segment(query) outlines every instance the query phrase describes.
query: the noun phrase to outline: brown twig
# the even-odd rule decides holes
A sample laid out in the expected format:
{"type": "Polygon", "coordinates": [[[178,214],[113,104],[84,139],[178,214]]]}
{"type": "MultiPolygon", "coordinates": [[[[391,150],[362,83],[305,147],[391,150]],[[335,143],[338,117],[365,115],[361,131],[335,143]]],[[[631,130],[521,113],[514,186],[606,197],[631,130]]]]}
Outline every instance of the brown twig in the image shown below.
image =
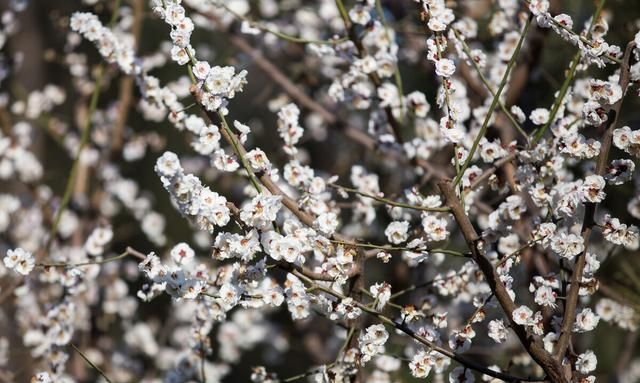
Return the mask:
{"type": "MultiPolygon", "coordinates": [[[[356,48],[359,57],[362,58],[367,56],[367,51],[357,33],[355,25],[351,22],[343,4],[342,0],[336,0],[336,4],[338,7],[340,15],[342,19],[349,38],[356,48]]],[[[383,108],[393,134],[397,142],[401,144],[404,142],[402,135],[400,123],[393,114],[393,110],[389,105],[388,107],[383,108]]],[[[382,85],[382,81],[378,75],[374,72],[373,72],[368,75],[376,90],[382,85]]]]}
{"type": "MultiPolygon", "coordinates": [[[[227,38],[233,45],[252,59],[254,64],[259,68],[272,80],[279,86],[294,100],[302,106],[316,113],[331,127],[344,134],[346,137],[370,151],[374,151],[379,149],[378,145],[375,139],[362,130],[350,124],[345,124],[338,119],[337,115],[318,102],[314,100],[303,91],[299,86],[294,83],[275,65],[257,49],[253,48],[246,39],[239,35],[227,31],[227,38]]],[[[433,165],[425,160],[416,158],[412,161],[418,166],[440,178],[448,177],[450,175],[445,170],[433,165]]],[[[400,160],[407,161],[406,157],[400,148],[392,147],[387,152],[396,160],[400,160]]],[[[207,15],[213,22],[217,21],[213,15],[207,15]]]]}
{"type": "MultiPolygon", "coordinates": [[[[483,366],[472,360],[468,359],[453,352],[437,345],[420,335],[411,329],[403,322],[397,322],[372,308],[357,301],[353,303],[368,314],[378,319],[383,323],[405,333],[418,342],[443,355],[448,357],[469,369],[500,379],[507,382],[532,382],[543,381],[546,379],[536,378],[530,378],[518,377],[495,371],[483,366]]],[[[328,287],[317,284],[300,273],[293,269],[287,269],[313,288],[340,299],[346,299],[346,296],[328,287]]]]}
{"type": "Polygon", "coordinates": [[[512,328],[527,351],[531,356],[544,370],[548,378],[555,382],[564,383],[568,382],[562,371],[562,367],[545,349],[542,341],[539,336],[528,333],[525,327],[516,323],[513,318],[513,312],[516,308],[505,286],[490,261],[484,255],[481,250],[483,240],[478,235],[469,218],[466,214],[453,188],[451,181],[443,180],[437,184],[447,204],[450,209],[471,252],[474,260],[482,272],[488,285],[500,304],[512,328]]]}
{"type": "MultiPolygon", "coordinates": [[[[125,76],[120,80],[119,89],[118,114],[113,130],[112,137],[111,154],[117,153],[121,149],[124,138],[124,130],[128,117],[133,98],[135,79],[133,76],[125,76]]],[[[133,36],[134,50],[139,46],[139,41],[141,36],[145,5],[143,0],[131,0],[133,11],[133,22],[131,32],[133,36]]]]}
{"type": "MultiPolygon", "coordinates": [[[[593,203],[586,203],[582,229],[582,236],[584,244],[584,251],[576,256],[574,270],[571,276],[570,286],[566,298],[563,318],[555,356],[560,360],[564,357],[570,342],[571,335],[571,331],[575,318],[581,280],[586,262],[586,254],[589,248],[590,237],[595,223],[595,216],[597,204],[593,203]]],[[[613,138],[613,131],[616,127],[620,111],[625,94],[630,81],[630,62],[635,44],[632,40],[627,46],[622,61],[620,69],[619,84],[622,90],[622,97],[611,108],[608,113],[608,120],[601,126],[604,130],[601,142],[601,147],[597,162],[595,174],[602,176],[605,174],[608,163],[608,157],[613,138]]]]}
{"type": "Polygon", "coordinates": [[[487,169],[479,176],[474,179],[470,186],[470,189],[473,190],[475,189],[497,171],[498,169],[514,160],[517,156],[515,152],[513,152],[498,160],[487,169]]]}
{"type": "MultiPolygon", "coordinates": [[[[282,204],[305,225],[312,228],[314,227],[314,217],[300,208],[297,201],[289,196],[273,181],[269,175],[264,172],[257,174],[253,174],[249,168],[250,177],[255,177],[272,195],[276,195],[282,197],[282,204]]],[[[230,129],[220,129],[221,134],[226,141],[233,146],[237,156],[241,158],[246,158],[246,150],[237,137],[230,129]]],[[[202,107],[202,109],[212,123],[225,124],[217,113],[209,111],[202,107]]],[[[310,275],[313,279],[330,281],[334,278],[322,273],[316,273],[309,270],[305,270],[306,274],[310,275]]],[[[201,106],[202,90],[193,85],[191,91],[198,104],[201,106]]],[[[331,237],[337,240],[352,244],[351,239],[336,233],[331,237]]],[[[346,276],[352,277],[359,273],[356,266],[346,276]]]]}

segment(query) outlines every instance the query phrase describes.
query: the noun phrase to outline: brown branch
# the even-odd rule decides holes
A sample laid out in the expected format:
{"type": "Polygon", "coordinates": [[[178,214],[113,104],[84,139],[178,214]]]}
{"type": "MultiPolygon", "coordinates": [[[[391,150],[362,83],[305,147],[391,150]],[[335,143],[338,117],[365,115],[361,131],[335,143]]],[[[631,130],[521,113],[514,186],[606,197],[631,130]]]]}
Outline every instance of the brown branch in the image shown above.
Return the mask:
{"type": "MultiPolygon", "coordinates": [[[[279,86],[294,100],[299,104],[316,113],[331,127],[343,133],[348,138],[362,146],[368,150],[373,151],[378,149],[378,145],[375,139],[360,129],[350,124],[345,124],[338,119],[337,115],[318,102],[309,97],[299,86],[294,83],[275,65],[257,49],[253,48],[246,39],[237,34],[225,30],[228,40],[241,51],[246,54],[252,59],[254,64],[279,86]]],[[[430,173],[442,178],[450,176],[444,169],[433,165],[422,159],[416,158],[411,162],[430,173]]],[[[400,148],[393,147],[388,152],[393,156],[395,160],[408,160],[400,148]]],[[[210,15],[208,17],[215,22],[217,20],[210,15]]]]}
{"type": "Polygon", "coordinates": [[[500,304],[512,328],[527,351],[531,356],[544,370],[548,378],[555,382],[568,382],[562,371],[562,366],[545,349],[542,341],[539,336],[528,333],[525,327],[516,323],[513,318],[513,312],[516,308],[505,286],[490,261],[484,255],[480,249],[483,239],[478,235],[469,218],[466,214],[449,180],[444,180],[438,183],[439,189],[459,226],[461,232],[471,251],[472,257],[482,272],[488,285],[500,304]]]}
{"type": "MultiPolygon", "coordinates": [[[[336,5],[338,5],[340,15],[342,19],[349,38],[356,48],[359,57],[363,58],[367,56],[367,51],[357,33],[356,26],[350,20],[346,12],[341,0],[336,0],[336,5]]],[[[402,144],[404,142],[402,136],[400,122],[396,119],[390,106],[386,106],[384,110],[388,122],[391,127],[392,132],[398,143],[402,144]]],[[[383,84],[379,76],[374,72],[367,75],[373,84],[376,90],[383,84]]]]}
{"type": "Polygon", "coordinates": [[[622,381],[621,377],[625,372],[629,370],[629,365],[631,361],[635,354],[636,345],[637,345],[639,336],[638,332],[633,332],[626,337],[624,341],[624,345],[620,351],[617,361],[615,369],[615,375],[617,379],[616,381],[622,381]]]}
{"type": "MultiPolygon", "coordinates": [[[[354,301],[355,305],[368,314],[378,319],[383,323],[403,332],[418,342],[472,370],[500,379],[507,382],[534,382],[543,381],[546,379],[517,377],[504,373],[495,371],[483,366],[476,362],[437,345],[417,333],[410,328],[403,322],[399,322],[392,319],[366,305],[358,301],[354,301]]],[[[315,289],[340,299],[346,299],[346,296],[328,287],[314,283],[296,270],[291,268],[284,268],[298,277],[315,289]]]]}
{"type": "MultiPolygon", "coordinates": [[[[286,194],[264,171],[254,175],[260,182],[272,195],[276,195],[282,197],[282,204],[305,225],[314,229],[314,217],[308,213],[300,209],[297,201],[286,194]]],[[[224,129],[220,129],[220,133],[227,142],[232,145],[237,152],[236,155],[241,158],[246,158],[246,150],[237,137],[231,130],[224,129]]],[[[223,124],[217,113],[208,110],[202,106],[201,100],[203,91],[195,86],[192,86],[191,90],[192,94],[203,111],[212,123],[223,124]]],[[[306,269],[306,273],[313,276],[313,279],[322,280],[334,280],[326,274],[320,273],[316,273],[306,269]]],[[[331,238],[351,244],[353,244],[352,240],[335,232],[331,238]]],[[[349,277],[354,277],[360,272],[358,267],[354,267],[347,275],[349,277]]]]}
{"type": "MultiPolygon", "coordinates": [[[[281,196],[283,205],[304,224],[312,228],[314,227],[314,219],[312,215],[300,209],[297,201],[286,194],[270,177],[267,173],[262,172],[255,175],[259,180],[272,195],[281,196]]],[[[247,151],[234,133],[226,129],[220,129],[220,132],[224,139],[238,151],[237,156],[241,158],[246,158],[247,151]]],[[[202,106],[202,95],[203,91],[196,86],[192,86],[191,92],[203,111],[212,123],[221,125],[223,123],[217,113],[208,110],[202,106]]],[[[350,240],[335,233],[334,237],[339,240],[347,242],[351,242],[350,240]]]]}
{"type": "MultiPolygon", "coordinates": [[[[590,238],[595,222],[595,216],[597,204],[593,203],[586,203],[582,229],[582,236],[584,244],[584,249],[582,253],[576,256],[574,270],[571,276],[570,286],[566,298],[564,312],[561,329],[557,345],[556,358],[562,360],[570,344],[571,332],[575,319],[580,286],[586,261],[586,254],[589,249],[590,238]]],[[[632,40],[627,46],[622,60],[622,64],[620,68],[619,83],[622,90],[622,97],[611,108],[608,113],[608,120],[600,127],[604,129],[595,174],[602,176],[605,174],[608,163],[608,157],[613,138],[613,131],[616,127],[620,111],[625,94],[630,81],[630,72],[629,70],[632,53],[635,44],[632,40]]]]}
{"type": "Polygon", "coordinates": [[[477,188],[480,184],[486,180],[498,170],[498,169],[514,160],[516,158],[516,154],[517,153],[513,152],[498,160],[487,169],[479,176],[474,179],[470,186],[470,189],[473,190],[477,188]]]}
{"type": "Polygon", "coordinates": [[[459,68],[459,73],[469,89],[475,94],[479,96],[482,99],[486,98],[489,92],[480,81],[476,78],[474,73],[471,70],[472,67],[464,61],[461,61],[459,68]]]}
{"type": "MultiPolygon", "coordinates": [[[[129,114],[131,104],[133,100],[133,96],[135,80],[133,76],[126,76],[120,79],[118,109],[118,115],[113,128],[111,152],[112,155],[121,149],[123,142],[124,130],[129,114]]],[[[138,47],[141,35],[145,4],[143,0],[131,0],[133,11],[133,21],[132,30],[134,50],[138,47]]]]}

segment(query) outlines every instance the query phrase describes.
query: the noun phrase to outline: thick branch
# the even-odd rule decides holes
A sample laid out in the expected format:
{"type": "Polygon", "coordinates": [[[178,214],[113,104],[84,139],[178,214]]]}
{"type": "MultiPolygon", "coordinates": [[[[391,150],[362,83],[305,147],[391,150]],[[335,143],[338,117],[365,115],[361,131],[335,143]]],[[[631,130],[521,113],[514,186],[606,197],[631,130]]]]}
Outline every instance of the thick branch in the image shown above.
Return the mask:
{"type": "MultiPolygon", "coordinates": [[[[575,320],[580,284],[586,262],[586,256],[589,246],[592,229],[595,224],[595,214],[597,205],[593,203],[587,203],[585,206],[585,211],[582,229],[582,236],[584,244],[584,251],[576,257],[574,269],[571,278],[570,286],[567,296],[562,324],[556,352],[556,357],[561,360],[564,356],[569,345],[571,336],[571,329],[575,320]]],[[[601,176],[605,174],[606,169],[608,165],[608,157],[612,142],[613,136],[613,130],[615,129],[622,104],[626,91],[630,81],[630,70],[629,72],[630,61],[635,43],[632,41],[627,45],[620,70],[619,83],[622,90],[622,97],[611,108],[609,112],[607,121],[603,124],[604,130],[601,142],[601,149],[598,158],[596,170],[596,174],[601,176]]]]}
{"type": "Polygon", "coordinates": [[[560,364],[545,350],[541,339],[537,336],[528,333],[525,327],[516,323],[513,318],[513,312],[516,308],[506,288],[492,264],[484,255],[481,250],[482,240],[478,235],[469,218],[466,214],[453,188],[451,181],[443,180],[437,184],[447,204],[459,225],[460,230],[472,253],[472,257],[482,272],[488,285],[500,304],[509,321],[510,325],[529,354],[544,370],[548,377],[554,382],[567,382],[560,364]]]}
{"type": "MultiPolygon", "coordinates": [[[[492,377],[500,379],[507,382],[521,382],[542,381],[545,379],[518,377],[492,370],[475,362],[437,345],[417,333],[411,329],[403,322],[397,322],[381,313],[358,301],[353,303],[368,314],[378,319],[385,324],[391,326],[400,331],[406,334],[418,342],[439,353],[452,359],[466,367],[492,377]]],[[[340,299],[346,299],[346,296],[328,287],[315,283],[297,271],[291,268],[285,269],[291,272],[312,287],[316,289],[340,299]]]]}

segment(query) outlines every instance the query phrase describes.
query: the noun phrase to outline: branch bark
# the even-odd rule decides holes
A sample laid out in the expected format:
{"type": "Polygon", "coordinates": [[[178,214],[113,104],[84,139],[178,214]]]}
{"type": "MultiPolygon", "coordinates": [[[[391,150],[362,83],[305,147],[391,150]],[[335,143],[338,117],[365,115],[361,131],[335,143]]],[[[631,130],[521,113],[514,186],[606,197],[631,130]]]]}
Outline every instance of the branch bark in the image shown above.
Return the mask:
{"type": "Polygon", "coordinates": [[[438,187],[459,226],[461,232],[471,251],[472,257],[482,272],[488,285],[498,301],[508,319],[510,325],[529,354],[543,369],[552,382],[569,383],[563,372],[561,364],[552,357],[545,349],[542,341],[539,336],[528,333],[525,327],[516,323],[513,319],[513,312],[516,308],[505,286],[490,261],[484,255],[481,249],[483,241],[476,231],[460,203],[450,180],[443,180],[438,183],[438,187]]]}
{"type": "MultiPolygon", "coordinates": [[[[117,153],[122,148],[124,137],[124,131],[133,99],[135,79],[133,76],[124,76],[120,81],[119,88],[118,115],[113,128],[112,139],[111,154],[117,153]]],[[[133,23],[131,32],[133,36],[133,41],[135,45],[135,50],[137,50],[141,36],[145,5],[143,0],[131,0],[133,11],[133,23]]]]}
{"type": "MultiPolygon", "coordinates": [[[[576,257],[574,269],[571,278],[569,290],[567,294],[563,318],[555,356],[559,361],[563,359],[570,343],[571,333],[572,327],[575,321],[578,297],[584,269],[586,262],[586,254],[589,248],[590,238],[595,222],[595,216],[597,204],[593,203],[586,203],[583,224],[581,231],[584,244],[584,251],[576,257]]],[[[623,100],[630,81],[630,72],[629,70],[632,53],[635,44],[632,40],[627,46],[622,60],[622,64],[620,68],[619,83],[622,90],[622,97],[611,108],[608,113],[608,119],[603,125],[604,130],[601,143],[601,149],[599,154],[595,173],[600,176],[604,175],[608,164],[608,157],[613,138],[613,131],[616,127],[623,100]]]]}

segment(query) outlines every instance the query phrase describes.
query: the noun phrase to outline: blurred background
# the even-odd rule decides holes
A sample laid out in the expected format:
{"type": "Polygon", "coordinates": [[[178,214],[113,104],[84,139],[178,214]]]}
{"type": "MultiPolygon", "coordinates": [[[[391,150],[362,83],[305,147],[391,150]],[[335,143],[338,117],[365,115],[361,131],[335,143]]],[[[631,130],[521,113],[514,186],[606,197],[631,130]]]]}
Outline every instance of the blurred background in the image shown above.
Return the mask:
{"type": "MultiPolygon", "coordinates": [[[[4,65],[10,69],[0,75],[0,95],[14,101],[26,99],[30,93],[52,83],[66,90],[66,102],[32,123],[35,151],[45,166],[44,181],[58,197],[63,194],[72,161],[55,130],[59,123],[77,131],[91,91],[80,92],[69,72],[67,36],[70,13],[80,10],[97,12],[105,24],[111,14],[112,2],[68,0],[22,0],[26,10],[16,15],[20,31],[8,39],[2,48],[4,65]]],[[[166,218],[165,245],[150,242],[140,229],[140,224],[124,210],[112,223],[116,235],[111,247],[116,254],[128,246],[147,252],[163,253],[179,242],[199,244],[198,257],[208,257],[209,238],[199,237],[174,208],[153,169],[157,157],[165,150],[179,153],[187,168],[199,169],[212,188],[236,203],[242,201],[244,182],[234,176],[206,170],[206,160],[196,155],[189,145],[190,139],[166,122],[153,122],[143,119],[134,102],[126,120],[125,140],[142,137],[147,143],[142,159],[126,162],[118,151],[112,155],[123,177],[135,180],[142,191],[153,203],[154,209],[166,218]]],[[[229,36],[238,35],[239,26],[233,23],[227,30],[195,32],[193,44],[201,57],[219,65],[231,65],[248,70],[248,85],[230,104],[230,116],[251,126],[253,132],[247,146],[259,145],[276,165],[287,161],[277,137],[275,112],[288,100],[285,94],[229,36]]],[[[278,335],[245,352],[224,382],[246,382],[253,366],[266,363],[270,369],[285,376],[294,375],[333,358],[324,344],[333,326],[323,319],[294,324],[284,308],[272,314],[278,335]],[[290,340],[289,349],[283,356],[274,351],[281,336],[290,340]]],[[[325,126],[304,110],[306,130],[302,145],[309,164],[322,175],[338,175],[346,181],[352,164],[361,164],[380,175],[382,190],[392,197],[412,183],[410,172],[399,168],[375,151],[354,144],[339,130],[325,126]]],[[[551,107],[554,92],[560,88],[575,48],[551,32],[539,34],[540,49],[530,53],[535,63],[514,103],[527,113],[538,107],[551,107]]],[[[245,36],[246,41],[319,102],[324,102],[320,91],[328,82],[320,74],[319,61],[308,54],[303,45],[283,42],[269,43],[259,37],[245,36]]],[[[598,357],[598,382],[614,382],[629,364],[629,360],[640,356],[636,334],[619,329],[601,321],[596,331],[579,339],[594,349],[598,357]]],[[[599,275],[604,285],[635,308],[640,307],[640,258],[636,252],[623,253],[604,263],[599,275]]],[[[424,49],[425,39],[414,2],[410,0],[382,0],[387,20],[395,28],[400,45],[424,49]]],[[[640,2],[636,0],[608,0],[604,13],[610,28],[606,41],[624,47],[640,28],[640,2]]],[[[405,94],[417,89],[424,92],[434,110],[437,79],[425,57],[407,55],[400,64],[405,94]]],[[[146,56],[158,51],[168,39],[167,26],[153,15],[146,0],[122,0],[129,13],[137,6],[143,9],[138,55],[146,56]]],[[[496,48],[486,28],[495,2],[487,0],[450,1],[457,17],[471,16],[480,22],[478,42],[488,49],[496,48]]],[[[409,284],[408,280],[424,280],[430,271],[419,267],[410,270],[402,261],[387,265],[377,264],[371,267],[367,281],[386,280],[399,289],[409,284]]],[[[105,124],[118,115],[117,102],[124,77],[110,69],[98,106],[105,114],[105,124]]],[[[80,215],[89,219],[97,215],[94,200],[99,199],[100,184],[88,175],[88,182],[69,206],[80,215]]],[[[566,13],[572,16],[578,29],[594,13],[595,3],[589,0],[554,1],[552,13],[566,13]]],[[[626,188],[617,188],[613,197],[606,200],[607,208],[624,223],[640,225],[627,211],[627,204],[637,189],[630,185],[626,188]]],[[[271,20],[279,25],[289,23],[300,11],[314,12],[316,1],[287,0],[278,2],[282,11],[271,20]]],[[[16,382],[25,382],[33,372],[27,349],[11,347],[9,368],[16,374],[16,382]]],[[[150,303],[141,303],[137,315],[161,325],[170,310],[169,298],[162,296],[150,303]]],[[[637,129],[640,125],[640,99],[633,95],[624,100],[621,124],[637,129]]],[[[507,359],[512,355],[496,355],[492,342],[485,339],[474,343],[469,355],[481,361],[507,359]]],[[[176,81],[185,76],[182,68],[168,62],[151,73],[165,82],[176,81]]],[[[381,243],[388,216],[379,213],[380,219],[363,240],[381,243]]],[[[95,70],[101,59],[93,46],[85,42],[80,45],[90,70],[95,70]]],[[[3,180],[0,184],[0,193],[28,193],[23,184],[3,180]]],[[[366,116],[348,115],[347,108],[331,110],[366,130],[366,116]]],[[[97,325],[95,330],[85,336],[119,335],[117,326],[97,325]]],[[[5,326],[0,332],[12,339],[12,347],[20,343],[12,328],[5,326]]],[[[432,162],[438,167],[449,168],[447,156],[436,156],[432,162]]],[[[260,19],[256,0],[250,0],[252,19],[260,19]]],[[[130,277],[130,291],[135,292],[144,281],[130,277]]],[[[612,71],[608,68],[588,74],[604,79],[612,71]]],[[[405,297],[406,303],[420,301],[420,292],[405,297]]],[[[6,10],[14,0],[0,0],[0,11],[6,10]]],[[[400,381],[413,381],[405,367],[400,381]]],[[[388,351],[401,353],[392,343],[388,351]]],[[[471,311],[459,313],[463,319],[469,316],[471,311]]],[[[478,105],[483,99],[470,97],[478,105]]],[[[448,261],[453,268],[459,260],[448,261]]],[[[612,158],[620,157],[620,153],[612,152],[612,158]]],[[[135,89],[133,97],[138,100],[139,94],[135,89]]],[[[93,381],[90,373],[85,381],[93,381]]]]}

